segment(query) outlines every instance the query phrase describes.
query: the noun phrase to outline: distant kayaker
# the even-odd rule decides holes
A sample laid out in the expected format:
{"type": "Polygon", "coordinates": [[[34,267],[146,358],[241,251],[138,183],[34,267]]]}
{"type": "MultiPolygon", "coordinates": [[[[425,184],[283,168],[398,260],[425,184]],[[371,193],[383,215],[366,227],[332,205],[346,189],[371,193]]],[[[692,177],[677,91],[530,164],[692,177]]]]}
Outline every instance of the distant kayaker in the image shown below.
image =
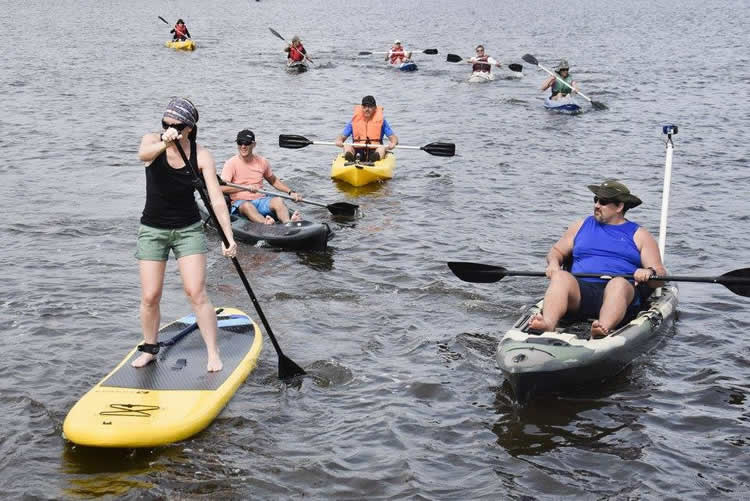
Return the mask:
{"type": "Polygon", "coordinates": [[[546,274],[550,281],[544,299],[542,315],[537,314],[529,323],[530,328],[545,331],[553,331],[564,314],[575,320],[595,318],[590,329],[592,338],[604,337],[624,320],[635,315],[641,304],[641,296],[637,288],[638,284],[647,282],[649,288],[661,287],[662,282],[648,282],[651,276],[666,274],[656,240],[646,229],[625,218],[626,211],[641,204],[641,200],[632,194],[625,185],[615,180],[606,180],[598,185],[589,185],[588,189],[594,193],[594,214],[571,225],[560,239],[548,252],[546,274]],[[632,275],[632,280],[620,277],[606,280],[595,278],[576,278],[571,273],[600,273],[604,275],[632,275]],[[572,258],[571,272],[565,271],[561,268],[568,258],[572,258]]]}
{"type": "Polygon", "coordinates": [[[143,136],[137,157],[146,164],[146,201],[138,233],[136,257],[139,261],[141,288],[140,316],[144,342],[137,348],[144,353],[131,363],[133,367],[143,367],[154,360],[160,348],[157,337],[160,321],[160,305],[166,266],[170,250],[174,253],[185,291],[194,313],[207,349],[207,371],[212,372],[222,370],[222,365],[216,340],[218,330],[216,312],[206,292],[206,254],[208,250],[200,216],[194,196],[195,185],[192,170],[184,161],[176,146],[177,141],[191,162],[200,172],[214,211],[229,243],[229,247],[222,246],[222,253],[228,257],[236,257],[237,247],[233,237],[229,214],[217,179],[214,159],[210,152],[196,143],[198,112],[189,99],[175,98],[170,101],[162,118],[163,133],[150,133],[143,136]]]}
{"type": "Polygon", "coordinates": [[[406,62],[410,60],[411,53],[410,51],[406,51],[399,40],[395,40],[389,51],[385,56],[385,60],[390,62],[391,65],[400,64],[406,62]]]}
{"type": "Polygon", "coordinates": [[[173,33],[173,41],[183,41],[191,37],[191,36],[183,20],[179,18],[174,27],[169,33],[173,33]]]}
{"type": "MultiPolygon", "coordinates": [[[[291,196],[297,201],[303,200],[301,196],[273,174],[269,162],[263,157],[253,153],[256,145],[254,132],[248,129],[243,129],[237,135],[236,139],[238,154],[226,161],[221,173],[221,177],[224,181],[242,185],[252,189],[263,189],[263,179],[267,181],[275,188],[291,196]]],[[[302,219],[300,213],[296,210],[290,218],[289,211],[282,198],[251,192],[228,186],[221,186],[222,191],[230,196],[232,203],[231,210],[233,214],[238,212],[250,220],[260,223],[275,224],[276,220],[270,214],[275,214],[280,223],[285,223],[291,220],[298,221],[302,219]]]]}
{"type": "Polygon", "coordinates": [[[303,45],[299,36],[295,35],[292,39],[292,42],[283,49],[287,54],[287,63],[290,64],[301,61],[305,59],[310,60],[308,61],[313,62],[307,54],[306,50],[303,45]]]}
{"type": "Polygon", "coordinates": [[[362,98],[361,106],[356,106],[353,117],[336,140],[336,145],[343,148],[346,160],[353,161],[356,154],[366,161],[376,161],[384,158],[387,152],[393,150],[398,143],[398,139],[383,114],[383,108],[377,106],[374,96],[369,95],[362,98]],[[374,149],[356,149],[350,144],[343,143],[350,135],[353,139],[353,143],[362,144],[376,144],[381,145],[374,149]],[[383,141],[384,136],[389,138],[389,143],[384,146],[383,141]]]}
{"type": "Polygon", "coordinates": [[[491,73],[492,67],[502,67],[501,63],[490,56],[485,54],[485,50],[484,46],[480,44],[475,49],[476,55],[466,61],[472,64],[472,72],[491,73]]]}
{"type": "Polygon", "coordinates": [[[559,75],[556,77],[551,75],[543,84],[540,90],[544,91],[551,87],[551,92],[550,99],[555,100],[567,97],[568,95],[577,91],[576,83],[572,78],[569,72],[569,65],[567,59],[562,59],[555,69],[555,72],[559,75]],[[568,85],[563,84],[560,79],[566,82],[568,85]]]}

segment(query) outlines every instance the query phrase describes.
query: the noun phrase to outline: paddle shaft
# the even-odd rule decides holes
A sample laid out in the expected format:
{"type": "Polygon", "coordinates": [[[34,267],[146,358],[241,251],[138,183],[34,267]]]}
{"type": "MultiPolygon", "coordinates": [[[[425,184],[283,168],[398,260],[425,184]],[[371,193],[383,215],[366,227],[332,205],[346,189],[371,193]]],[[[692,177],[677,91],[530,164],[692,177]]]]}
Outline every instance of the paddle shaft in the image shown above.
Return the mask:
{"type": "Polygon", "coordinates": [[[309,204],[325,208],[327,208],[326,204],[321,203],[308,200],[296,200],[292,197],[284,194],[267,191],[261,189],[249,188],[249,187],[225,181],[222,181],[225,185],[242,190],[251,192],[256,193],[260,193],[265,195],[274,196],[289,200],[291,201],[309,203],[309,204]]]}
{"type": "Polygon", "coordinates": [[[578,90],[573,88],[573,87],[562,79],[556,74],[539,63],[537,61],[537,66],[549,74],[554,77],[560,82],[572,90],[573,90],[579,95],[588,101],[588,102],[593,104],[591,99],[578,90]]]}
{"type": "MultiPolygon", "coordinates": [[[[240,278],[266,331],[270,338],[279,358],[279,379],[285,379],[286,377],[282,376],[282,360],[287,360],[296,366],[293,362],[284,355],[261,308],[259,303],[236,257],[232,257],[231,259],[240,278]]],[[[197,189],[206,209],[207,209],[225,247],[229,247],[229,241],[213,209],[203,181],[199,176],[197,168],[186,155],[178,140],[173,143],[176,147],[185,164],[190,168],[197,189]]],[[[304,370],[297,367],[301,373],[295,374],[291,374],[287,377],[292,377],[301,374],[305,374],[304,370]]]]}

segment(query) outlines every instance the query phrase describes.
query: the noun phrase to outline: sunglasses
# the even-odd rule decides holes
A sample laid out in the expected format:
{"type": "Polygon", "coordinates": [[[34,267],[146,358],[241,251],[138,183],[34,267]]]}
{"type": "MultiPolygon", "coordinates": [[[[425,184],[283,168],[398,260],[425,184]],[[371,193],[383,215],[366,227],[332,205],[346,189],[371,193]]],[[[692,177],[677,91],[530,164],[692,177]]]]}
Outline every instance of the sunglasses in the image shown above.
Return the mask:
{"type": "Polygon", "coordinates": [[[240,146],[249,146],[253,144],[255,142],[253,141],[237,141],[237,144],[240,146]]]}
{"type": "Polygon", "coordinates": [[[173,128],[179,132],[180,132],[187,127],[187,125],[182,123],[173,123],[175,124],[164,122],[166,121],[162,120],[162,126],[164,130],[171,128],[173,128]]]}
{"type": "Polygon", "coordinates": [[[612,204],[616,204],[619,203],[617,200],[601,198],[597,196],[594,197],[594,201],[595,205],[597,203],[601,206],[612,204]]]}

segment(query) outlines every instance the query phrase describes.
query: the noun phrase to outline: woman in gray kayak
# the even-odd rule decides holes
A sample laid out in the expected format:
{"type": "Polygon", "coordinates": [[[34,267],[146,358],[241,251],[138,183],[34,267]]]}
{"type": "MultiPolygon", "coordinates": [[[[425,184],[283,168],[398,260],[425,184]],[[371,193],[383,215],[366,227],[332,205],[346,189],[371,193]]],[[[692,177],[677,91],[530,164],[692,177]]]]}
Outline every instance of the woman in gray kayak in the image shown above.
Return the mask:
{"type": "Polygon", "coordinates": [[[144,341],[137,349],[143,353],[131,364],[138,369],[154,361],[160,348],[157,338],[160,321],[160,304],[167,261],[171,250],[176,258],[185,292],[190,302],[207,349],[207,370],[212,373],[223,368],[216,341],[218,328],[215,310],[206,292],[206,261],[207,245],[194,195],[193,171],[184,161],[176,145],[180,145],[190,161],[200,171],[214,211],[228,240],[229,247],[222,246],[222,253],[228,257],[236,257],[237,247],[234,241],[228,210],[218,183],[214,159],[210,152],[196,143],[198,112],[188,99],[176,98],[171,100],[162,118],[163,133],[150,133],[143,136],[138,153],[138,158],[146,164],[146,201],[138,234],[136,257],[139,261],[141,285],[140,317],[144,341]]]}

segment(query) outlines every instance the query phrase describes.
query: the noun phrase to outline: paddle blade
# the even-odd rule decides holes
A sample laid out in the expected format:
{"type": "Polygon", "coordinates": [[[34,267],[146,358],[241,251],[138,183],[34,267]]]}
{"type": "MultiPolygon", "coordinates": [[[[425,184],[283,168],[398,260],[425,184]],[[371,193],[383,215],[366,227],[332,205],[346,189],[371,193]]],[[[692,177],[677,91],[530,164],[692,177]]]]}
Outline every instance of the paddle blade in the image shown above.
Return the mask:
{"type": "Polygon", "coordinates": [[[286,41],[282,35],[281,35],[276,31],[272,28],[269,27],[270,32],[280,39],[284,41],[286,41]]]}
{"type": "Polygon", "coordinates": [[[302,368],[284,354],[279,353],[279,379],[286,380],[305,375],[306,373],[302,368]]]}
{"type": "Polygon", "coordinates": [[[508,68],[512,71],[518,72],[522,72],[523,68],[524,67],[520,64],[513,63],[508,65],[508,68]]]}
{"type": "Polygon", "coordinates": [[[446,60],[449,62],[461,62],[462,60],[463,59],[459,56],[455,54],[447,54],[446,60]]]}
{"type": "Polygon", "coordinates": [[[608,109],[606,105],[600,102],[595,101],[591,101],[592,106],[595,110],[599,110],[599,111],[608,109]]]}
{"type": "Polygon", "coordinates": [[[717,281],[736,294],[746,297],[750,297],[750,268],[743,268],[745,269],[740,269],[729,272],[720,276],[717,281]]]}
{"type": "Polygon", "coordinates": [[[370,55],[374,54],[370,51],[361,51],[357,54],[361,56],[364,55],[370,55]]]}
{"type": "Polygon", "coordinates": [[[314,143],[303,136],[297,135],[292,135],[280,134],[279,137],[279,146],[283,148],[294,149],[298,149],[303,148],[314,143]]]}
{"type": "Polygon", "coordinates": [[[496,266],[477,263],[457,262],[448,262],[447,265],[456,276],[463,281],[475,283],[493,283],[503,279],[505,276],[505,268],[496,266]]]}
{"type": "Polygon", "coordinates": [[[538,61],[533,55],[529,54],[525,54],[522,58],[524,61],[535,66],[538,65],[538,61]]]}
{"type": "Polygon", "coordinates": [[[358,205],[348,203],[344,202],[337,202],[332,204],[327,205],[326,208],[330,211],[332,215],[341,216],[347,216],[351,217],[355,215],[359,207],[358,205]]]}
{"type": "Polygon", "coordinates": [[[424,54],[432,55],[436,55],[438,54],[438,50],[436,49],[426,49],[421,52],[424,54]]]}
{"type": "Polygon", "coordinates": [[[451,143],[434,142],[424,146],[420,148],[430,154],[436,156],[447,157],[451,157],[455,155],[455,144],[451,143]]]}
{"type": "Polygon", "coordinates": [[[165,24],[169,25],[171,24],[162,17],[161,16],[157,16],[160,20],[164,22],[165,24]]]}

